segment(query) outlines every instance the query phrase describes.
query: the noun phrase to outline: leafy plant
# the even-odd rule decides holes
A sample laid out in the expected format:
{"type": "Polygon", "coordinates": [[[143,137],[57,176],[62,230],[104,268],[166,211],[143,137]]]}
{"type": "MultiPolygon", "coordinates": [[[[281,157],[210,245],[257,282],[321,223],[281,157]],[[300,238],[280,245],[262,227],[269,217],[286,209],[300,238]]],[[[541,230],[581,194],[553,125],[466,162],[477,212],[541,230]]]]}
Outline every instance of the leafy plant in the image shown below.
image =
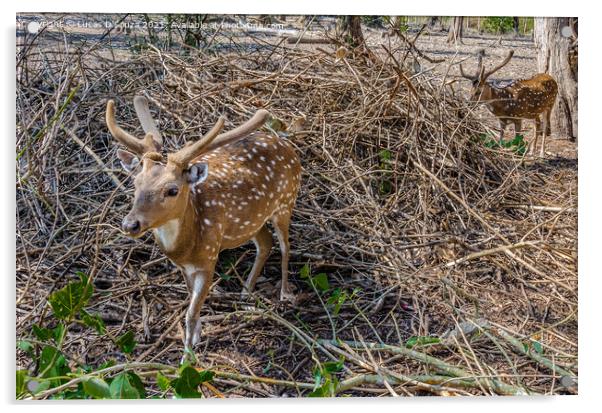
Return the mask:
{"type": "Polygon", "coordinates": [[[483,27],[485,31],[496,34],[502,34],[513,31],[514,26],[512,17],[486,17],[483,22],[483,27]]]}
{"type": "Polygon", "coordinates": [[[131,354],[137,344],[134,338],[134,334],[132,331],[128,331],[116,339],[115,343],[123,353],[131,354]]]}
{"type": "Polygon", "coordinates": [[[330,285],[328,279],[327,273],[320,273],[314,276],[311,275],[311,271],[309,266],[310,265],[306,263],[300,270],[300,277],[306,281],[310,287],[315,288],[321,292],[325,292],[330,289],[330,285]]]}
{"type": "Polygon", "coordinates": [[[342,371],[344,364],[344,360],[342,357],[339,361],[335,362],[332,361],[323,363],[315,367],[313,372],[314,382],[314,388],[312,392],[308,394],[308,397],[332,397],[336,396],[336,392],[339,382],[336,373],[342,371]]]}
{"type": "Polygon", "coordinates": [[[199,398],[204,397],[202,393],[198,391],[198,386],[203,383],[213,380],[214,373],[208,370],[198,371],[189,365],[186,364],[179,368],[179,376],[171,381],[159,373],[157,376],[157,382],[162,391],[167,391],[172,388],[177,398],[199,398]]]}
{"type": "Polygon", "coordinates": [[[350,293],[347,291],[337,287],[332,292],[330,296],[326,301],[329,306],[331,306],[332,314],[336,317],[339,313],[342,306],[347,300],[354,298],[359,290],[360,289],[356,288],[350,293]]]}
{"type": "MultiPolygon", "coordinates": [[[[55,326],[32,324],[31,337],[22,339],[17,342],[17,347],[32,359],[34,368],[30,370],[18,370],[16,378],[16,396],[21,399],[29,394],[35,395],[45,390],[57,387],[74,378],[85,376],[75,390],[70,389],[58,392],[51,397],[58,399],[91,398],[99,399],[114,398],[138,398],[145,397],[144,387],[140,378],[133,372],[129,371],[107,380],[101,377],[93,376],[94,368],[68,359],[63,351],[64,341],[70,327],[74,325],[82,325],[92,329],[101,335],[106,335],[106,327],[99,315],[91,313],[86,307],[94,291],[92,282],[84,272],[76,272],[79,280],[70,282],[62,288],[52,293],[47,300],[53,317],[55,326]]],[[[123,353],[131,353],[136,345],[133,332],[129,331],[113,341],[123,353]]],[[[114,362],[108,361],[99,366],[98,371],[108,367],[114,362]]]]}
{"type": "Polygon", "coordinates": [[[516,134],[514,138],[509,140],[504,140],[503,138],[498,140],[487,135],[481,135],[481,139],[486,147],[493,149],[508,149],[520,155],[525,155],[527,148],[527,143],[524,139],[524,135],[520,134],[516,134]]]}

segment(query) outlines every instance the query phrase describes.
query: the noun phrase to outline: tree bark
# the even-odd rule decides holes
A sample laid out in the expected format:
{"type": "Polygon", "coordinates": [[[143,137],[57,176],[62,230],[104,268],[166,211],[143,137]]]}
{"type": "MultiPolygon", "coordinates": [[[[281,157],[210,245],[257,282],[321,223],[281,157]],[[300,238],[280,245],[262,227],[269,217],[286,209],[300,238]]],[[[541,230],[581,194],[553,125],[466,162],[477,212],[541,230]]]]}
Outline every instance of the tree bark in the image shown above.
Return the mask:
{"type": "Polygon", "coordinates": [[[357,47],[364,46],[365,41],[361,27],[361,20],[360,16],[339,16],[338,27],[340,35],[342,36],[346,43],[352,47],[357,47]]]}
{"type": "Polygon", "coordinates": [[[519,36],[519,17],[515,17],[517,16],[513,17],[513,28],[514,36],[517,37],[519,36]]]}
{"type": "Polygon", "coordinates": [[[456,16],[454,17],[450,26],[447,39],[447,43],[462,44],[463,26],[463,17],[456,16]]]}
{"type": "Polygon", "coordinates": [[[535,18],[534,37],[536,47],[538,51],[537,61],[539,72],[550,74],[558,82],[558,99],[552,112],[551,125],[555,134],[575,139],[578,137],[578,116],[577,39],[577,18],[535,18]]]}

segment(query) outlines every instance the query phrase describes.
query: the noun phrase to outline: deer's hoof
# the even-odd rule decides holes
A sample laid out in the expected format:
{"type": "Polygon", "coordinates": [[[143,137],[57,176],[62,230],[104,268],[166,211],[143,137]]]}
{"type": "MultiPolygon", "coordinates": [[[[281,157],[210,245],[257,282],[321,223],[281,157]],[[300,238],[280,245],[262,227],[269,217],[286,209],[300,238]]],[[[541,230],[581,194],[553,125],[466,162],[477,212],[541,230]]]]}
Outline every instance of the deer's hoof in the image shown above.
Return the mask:
{"type": "Polygon", "coordinates": [[[194,365],[198,364],[198,360],[193,350],[189,348],[185,348],[184,351],[183,355],[180,362],[180,365],[189,364],[194,365]]]}
{"type": "Polygon", "coordinates": [[[289,288],[282,288],[280,294],[280,301],[283,302],[287,302],[295,305],[297,297],[296,296],[292,291],[289,286],[289,288]]]}

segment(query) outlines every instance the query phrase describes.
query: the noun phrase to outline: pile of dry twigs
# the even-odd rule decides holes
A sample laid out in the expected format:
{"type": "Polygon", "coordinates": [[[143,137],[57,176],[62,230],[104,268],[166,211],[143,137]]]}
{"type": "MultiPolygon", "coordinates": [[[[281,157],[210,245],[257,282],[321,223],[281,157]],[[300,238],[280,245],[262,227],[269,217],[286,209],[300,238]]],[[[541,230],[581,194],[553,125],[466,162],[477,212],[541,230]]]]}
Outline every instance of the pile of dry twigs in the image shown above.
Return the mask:
{"type": "MultiPolygon", "coordinates": [[[[158,250],[150,236],[134,241],[123,236],[118,227],[131,202],[132,179],[120,169],[103,117],[107,98],[116,99],[118,120],[130,130],[141,132],[131,102],[136,93],[147,95],[170,151],[204,134],[220,115],[227,115],[227,129],[240,124],[260,108],[267,108],[275,117],[266,127],[295,143],[303,163],[303,183],[291,226],[292,276],[300,302],[297,306],[283,306],[276,301],[280,254],[273,252],[251,304],[240,300],[241,279],[252,265],[253,246],[222,252],[215,287],[203,311],[204,333],[198,352],[201,366],[217,373],[206,396],[305,396],[315,387],[314,374],[324,362],[345,359],[337,378],[336,394],[370,395],[451,394],[524,394],[573,392],[577,372],[576,163],[562,160],[533,160],[511,151],[486,148],[482,138],[490,132],[473,114],[474,107],[453,94],[447,78],[425,68],[416,74],[405,64],[403,47],[336,57],[334,45],[303,48],[255,39],[253,48],[232,39],[223,48],[163,50],[147,45],[132,52],[120,50],[108,36],[91,45],[78,47],[57,43],[51,48],[32,38],[17,55],[17,338],[29,337],[32,323],[43,323],[48,316],[47,296],[82,271],[94,278],[95,291],[89,311],[99,313],[112,337],[132,329],[139,343],[130,360],[123,357],[110,340],[85,328],[70,331],[65,352],[75,361],[95,365],[112,358],[152,373],[160,363],[175,366],[181,355],[181,324],[187,293],[181,275],[158,250]],[[322,293],[299,275],[305,265],[311,276],[325,272],[329,289],[322,293]]],[[[29,368],[25,355],[19,352],[18,365],[29,368]]]]}

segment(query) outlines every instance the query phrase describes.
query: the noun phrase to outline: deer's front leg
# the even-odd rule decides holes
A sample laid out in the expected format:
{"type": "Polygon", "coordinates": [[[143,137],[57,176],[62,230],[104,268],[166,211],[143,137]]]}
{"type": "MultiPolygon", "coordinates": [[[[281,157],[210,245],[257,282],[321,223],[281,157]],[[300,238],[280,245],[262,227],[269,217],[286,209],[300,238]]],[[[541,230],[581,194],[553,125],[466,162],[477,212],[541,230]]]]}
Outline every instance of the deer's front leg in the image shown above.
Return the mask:
{"type": "Polygon", "coordinates": [[[201,308],[208,294],[211,285],[212,277],[214,270],[215,262],[211,262],[213,263],[200,266],[185,266],[185,270],[188,284],[190,289],[190,301],[185,318],[185,326],[184,349],[185,353],[182,360],[183,363],[187,357],[194,356],[193,346],[199,341],[201,329],[200,314],[201,308]]]}

